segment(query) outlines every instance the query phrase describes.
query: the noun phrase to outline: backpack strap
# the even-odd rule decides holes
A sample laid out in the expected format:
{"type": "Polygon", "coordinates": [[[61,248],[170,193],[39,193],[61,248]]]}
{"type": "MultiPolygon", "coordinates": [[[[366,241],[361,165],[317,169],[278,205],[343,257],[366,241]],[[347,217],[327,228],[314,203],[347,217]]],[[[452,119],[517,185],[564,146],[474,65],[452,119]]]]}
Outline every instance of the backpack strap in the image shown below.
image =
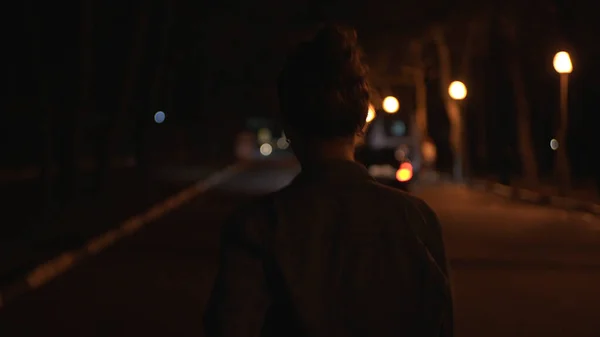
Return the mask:
{"type": "Polygon", "coordinates": [[[278,218],[276,202],[276,198],[273,194],[266,196],[263,205],[267,223],[264,240],[265,250],[263,261],[263,266],[267,282],[267,286],[272,298],[272,304],[267,314],[261,335],[268,336],[281,334],[282,331],[286,331],[287,335],[292,337],[306,335],[300,325],[292,302],[290,292],[288,288],[282,271],[277,261],[275,254],[275,238],[278,222],[278,218]]]}
{"type": "Polygon", "coordinates": [[[423,238],[425,238],[429,235],[424,231],[424,227],[428,226],[426,219],[420,214],[415,214],[415,212],[411,212],[407,206],[406,211],[406,215],[411,231],[413,234],[417,244],[420,249],[423,256],[437,271],[438,275],[445,285],[449,286],[449,279],[444,270],[440,265],[440,261],[437,261],[433,255],[429,246],[423,238]]]}

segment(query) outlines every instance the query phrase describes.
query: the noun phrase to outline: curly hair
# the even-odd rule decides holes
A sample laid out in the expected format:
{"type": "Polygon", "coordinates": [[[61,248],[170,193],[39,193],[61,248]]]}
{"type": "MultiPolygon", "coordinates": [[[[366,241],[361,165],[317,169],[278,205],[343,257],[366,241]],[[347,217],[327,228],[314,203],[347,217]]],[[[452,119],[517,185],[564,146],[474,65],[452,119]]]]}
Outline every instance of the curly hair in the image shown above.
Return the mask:
{"type": "Polygon", "coordinates": [[[334,25],[328,25],[319,30],[312,40],[300,44],[296,50],[290,54],[278,80],[278,94],[282,119],[288,125],[303,135],[323,139],[352,136],[361,131],[365,125],[370,98],[370,92],[367,77],[368,70],[363,61],[363,54],[358,44],[356,32],[352,29],[334,25]]]}

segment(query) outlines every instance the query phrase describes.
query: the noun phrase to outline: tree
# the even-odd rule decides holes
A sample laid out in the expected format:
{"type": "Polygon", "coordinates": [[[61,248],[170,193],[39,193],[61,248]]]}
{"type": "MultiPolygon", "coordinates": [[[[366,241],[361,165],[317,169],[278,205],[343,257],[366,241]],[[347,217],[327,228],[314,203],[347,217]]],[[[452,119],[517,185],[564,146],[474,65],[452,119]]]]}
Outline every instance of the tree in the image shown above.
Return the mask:
{"type": "Polygon", "coordinates": [[[67,109],[67,113],[61,117],[63,117],[58,126],[61,130],[59,134],[58,164],[59,168],[58,177],[60,197],[61,201],[68,202],[75,195],[78,181],[78,155],[80,151],[79,144],[81,144],[82,130],[82,123],[88,115],[92,105],[91,101],[92,97],[93,49],[93,0],[86,0],[82,2],[80,21],[80,41],[81,59],[80,63],[81,67],[80,78],[80,99],[79,104],[67,109]]]}
{"type": "Polygon", "coordinates": [[[94,59],[93,30],[94,19],[93,12],[93,0],[86,0],[82,2],[81,15],[81,31],[80,35],[81,43],[81,90],[80,105],[75,113],[76,118],[75,121],[73,143],[74,150],[73,165],[76,165],[77,155],[80,151],[79,146],[82,136],[82,122],[88,118],[93,106],[93,90],[92,92],[94,59]]]}
{"type": "Polygon", "coordinates": [[[519,47],[518,33],[519,27],[515,19],[507,15],[498,18],[501,30],[503,36],[506,40],[509,47],[506,57],[508,64],[509,75],[512,82],[514,99],[516,104],[517,125],[518,133],[518,144],[524,180],[529,186],[534,186],[539,183],[538,168],[536,157],[532,142],[531,119],[531,112],[527,96],[519,55],[520,45],[519,47]]]}
{"type": "Polygon", "coordinates": [[[86,0],[82,2],[80,20],[80,46],[81,56],[80,63],[81,67],[80,76],[80,99],[78,103],[73,106],[66,109],[58,126],[61,130],[59,133],[58,164],[59,168],[58,177],[60,195],[62,202],[68,202],[76,193],[78,179],[78,162],[79,146],[82,134],[81,130],[83,121],[91,106],[91,90],[93,63],[92,27],[93,23],[93,5],[92,0],[86,0]]]}
{"type": "MultiPolygon", "coordinates": [[[[169,39],[173,24],[173,1],[167,1],[165,11],[166,21],[162,30],[160,44],[158,49],[160,54],[158,59],[150,89],[149,104],[152,108],[156,108],[160,103],[158,99],[160,95],[161,84],[165,81],[167,70],[167,53],[170,39],[169,39]]],[[[137,167],[142,173],[146,173],[147,166],[145,148],[145,136],[148,117],[146,113],[142,111],[138,111],[135,125],[134,136],[135,158],[137,167]]]]}
{"type": "Polygon", "coordinates": [[[490,25],[491,11],[484,11],[480,17],[472,21],[469,27],[469,36],[461,67],[461,71],[466,77],[470,78],[471,87],[477,88],[477,94],[470,97],[469,101],[475,113],[471,117],[475,125],[474,132],[469,139],[475,139],[475,154],[474,159],[471,163],[471,168],[475,167],[475,160],[479,168],[483,168],[487,167],[488,157],[487,148],[488,142],[486,119],[487,110],[485,104],[485,94],[486,88],[485,75],[477,76],[479,72],[473,72],[473,66],[479,66],[482,59],[486,59],[489,55],[490,39],[490,25]]]}
{"type": "Polygon", "coordinates": [[[463,180],[463,167],[464,147],[462,135],[463,131],[462,118],[458,104],[448,95],[448,88],[451,82],[452,76],[452,63],[450,49],[446,41],[444,27],[440,25],[432,27],[431,35],[437,49],[439,69],[441,91],[442,97],[450,123],[450,143],[454,154],[453,163],[453,174],[455,179],[459,180],[463,180]]]}
{"type": "Polygon", "coordinates": [[[149,19],[149,10],[150,2],[144,1],[139,9],[137,23],[132,39],[133,41],[130,51],[130,55],[123,86],[123,92],[121,98],[121,110],[111,118],[109,126],[103,136],[102,144],[102,148],[100,152],[97,182],[98,186],[102,187],[107,179],[109,172],[113,153],[115,150],[116,144],[131,108],[131,104],[138,73],[138,69],[142,59],[144,43],[146,40],[146,35],[149,19]]]}
{"type": "Polygon", "coordinates": [[[473,110],[463,106],[464,127],[467,128],[467,124],[472,121],[476,126],[472,134],[463,129],[466,134],[463,141],[467,142],[465,149],[465,169],[469,175],[468,171],[474,168],[474,163],[471,159],[471,148],[467,144],[472,144],[475,139],[476,146],[475,150],[477,159],[481,163],[486,161],[487,152],[486,147],[486,110],[484,98],[485,79],[473,72],[473,68],[476,64],[479,58],[488,54],[489,42],[490,37],[489,33],[491,12],[490,8],[485,7],[480,10],[476,11],[467,22],[466,27],[466,38],[462,47],[462,59],[460,63],[459,70],[460,77],[467,79],[469,88],[475,89],[476,95],[472,95],[469,99],[469,105],[473,110]]]}
{"type": "Polygon", "coordinates": [[[489,36],[489,22],[491,7],[487,6],[474,8],[468,11],[460,11],[448,16],[442,21],[432,26],[429,33],[436,50],[440,90],[450,125],[450,143],[453,153],[453,167],[454,178],[460,180],[464,178],[465,171],[470,169],[469,157],[470,149],[468,140],[478,138],[478,152],[480,158],[485,157],[485,111],[481,97],[477,98],[473,102],[480,103],[475,110],[475,114],[467,115],[466,101],[457,102],[448,95],[448,88],[452,80],[459,79],[464,79],[468,88],[477,86],[479,92],[483,86],[477,84],[477,76],[472,71],[474,60],[479,56],[487,52],[489,36]],[[474,118],[478,125],[476,134],[472,135],[467,134],[467,122],[474,118]],[[452,55],[458,56],[454,61],[452,55]],[[458,71],[455,75],[452,71],[458,71]]]}
{"type": "Polygon", "coordinates": [[[416,106],[415,116],[416,122],[419,132],[419,138],[420,142],[424,141],[428,136],[427,113],[427,105],[426,72],[426,67],[423,61],[422,48],[423,50],[423,42],[419,39],[415,39],[411,43],[409,48],[413,64],[411,68],[415,86],[416,106]]]}
{"type": "Polygon", "coordinates": [[[42,112],[42,122],[43,141],[40,161],[41,171],[40,177],[42,189],[43,201],[43,214],[44,222],[48,222],[52,211],[53,193],[53,183],[52,174],[54,153],[53,152],[53,116],[48,97],[48,77],[42,66],[41,54],[41,26],[39,22],[40,18],[35,12],[32,0],[27,3],[25,16],[31,32],[32,72],[37,78],[37,86],[38,104],[39,108],[42,112]]]}

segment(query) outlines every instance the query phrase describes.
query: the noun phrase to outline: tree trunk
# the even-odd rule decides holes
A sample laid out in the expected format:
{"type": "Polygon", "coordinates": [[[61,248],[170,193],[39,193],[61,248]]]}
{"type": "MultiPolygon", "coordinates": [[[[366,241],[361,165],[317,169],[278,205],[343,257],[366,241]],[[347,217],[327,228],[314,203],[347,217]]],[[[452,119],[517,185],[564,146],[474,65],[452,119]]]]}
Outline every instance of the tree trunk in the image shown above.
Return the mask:
{"type": "Polygon", "coordinates": [[[538,168],[535,152],[532,142],[531,121],[531,113],[528,100],[527,99],[525,85],[521,68],[521,64],[518,51],[517,30],[516,24],[508,18],[501,21],[501,26],[510,48],[507,54],[509,73],[512,82],[514,99],[516,104],[517,121],[518,139],[519,153],[521,160],[523,180],[531,187],[535,187],[539,183],[538,168]]]}
{"type": "Polygon", "coordinates": [[[31,30],[31,45],[33,74],[37,77],[37,82],[38,106],[42,113],[42,137],[43,141],[40,162],[41,171],[40,178],[43,200],[43,219],[46,224],[50,221],[53,205],[53,117],[52,110],[49,103],[47,75],[44,71],[41,62],[41,54],[42,56],[39,17],[35,13],[33,5],[33,0],[27,3],[27,9],[26,17],[29,22],[29,26],[31,30]]]}
{"type": "Polygon", "coordinates": [[[59,165],[58,177],[60,200],[64,203],[66,203],[76,196],[78,184],[79,171],[78,158],[81,151],[82,123],[87,115],[90,105],[92,62],[93,52],[92,41],[93,7],[92,0],[87,0],[82,3],[81,12],[81,30],[80,34],[81,52],[81,88],[79,104],[67,109],[61,109],[65,112],[58,126],[61,130],[58,137],[58,167],[59,165]]]}
{"type": "Polygon", "coordinates": [[[427,99],[426,76],[425,77],[426,69],[422,57],[423,42],[419,40],[414,40],[411,44],[412,63],[411,72],[412,73],[415,87],[415,123],[417,128],[416,137],[416,145],[418,149],[419,160],[427,170],[434,163],[423,155],[423,146],[428,139],[427,108],[427,99]]]}
{"type": "Polygon", "coordinates": [[[451,98],[448,93],[448,89],[451,82],[452,70],[451,56],[450,51],[446,42],[443,29],[438,27],[433,30],[433,39],[437,47],[440,76],[441,95],[447,112],[450,124],[450,142],[453,152],[453,175],[455,179],[459,181],[463,179],[463,165],[464,145],[462,139],[462,133],[463,131],[461,111],[456,101],[451,98]]]}
{"type": "Polygon", "coordinates": [[[142,51],[148,26],[149,16],[148,10],[149,2],[142,2],[138,17],[138,23],[133,36],[133,44],[131,48],[129,63],[126,69],[124,81],[123,92],[121,98],[121,110],[111,118],[109,126],[105,136],[103,149],[100,160],[99,171],[99,184],[102,188],[109,178],[110,169],[112,157],[123,127],[129,113],[138,71],[139,64],[141,63],[142,51]]]}
{"type": "MultiPolygon", "coordinates": [[[[173,0],[166,2],[166,22],[163,28],[161,40],[159,60],[155,69],[154,78],[150,90],[150,103],[149,105],[151,109],[156,109],[160,103],[158,98],[161,85],[165,79],[167,68],[167,52],[169,44],[169,36],[173,22],[173,0]]],[[[145,111],[140,111],[137,115],[137,121],[135,127],[135,158],[137,167],[142,174],[146,174],[148,167],[145,148],[146,144],[146,129],[150,119],[145,111]]]]}
{"type": "Polygon", "coordinates": [[[76,170],[74,147],[75,127],[75,115],[74,111],[64,111],[64,115],[62,117],[58,126],[59,132],[57,139],[58,146],[57,153],[58,174],[57,178],[59,199],[61,203],[61,207],[65,205],[72,200],[74,191],[76,170]]]}
{"type": "Polygon", "coordinates": [[[81,20],[81,60],[81,91],[80,106],[76,112],[77,116],[74,132],[74,160],[77,160],[78,155],[82,153],[81,145],[83,142],[83,128],[90,124],[87,122],[93,105],[92,102],[93,64],[93,0],[85,0],[82,5],[81,20]]]}
{"type": "MultiPolygon", "coordinates": [[[[473,100],[469,100],[470,105],[473,109],[469,115],[466,110],[462,111],[462,122],[465,130],[462,130],[465,134],[461,141],[465,142],[463,147],[464,153],[464,170],[466,175],[471,175],[470,171],[474,166],[471,160],[471,148],[472,140],[477,139],[476,145],[477,158],[485,157],[485,115],[486,111],[484,109],[485,105],[481,99],[483,92],[481,85],[477,86],[478,96],[473,100]],[[467,120],[471,121],[475,120],[478,125],[475,135],[467,133],[467,120]]],[[[471,86],[474,86],[477,82],[471,70],[475,56],[479,54],[481,48],[479,47],[484,39],[488,38],[487,33],[487,18],[484,13],[475,15],[473,19],[469,22],[467,30],[467,36],[465,42],[460,69],[461,77],[470,79],[471,86]]]]}
{"type": "Polygon", "coordinates": [[[415,118],[417,126],[419,130],[421,140],[425,140],[428,136],[427,113],[427,95],[425,74],[426,70],[422,60],[422,41],[414,41],[412,44],[411,49],[413,56],[413,64],[414,62],[413,74],[415,86],[416,106],[415,118]]]}

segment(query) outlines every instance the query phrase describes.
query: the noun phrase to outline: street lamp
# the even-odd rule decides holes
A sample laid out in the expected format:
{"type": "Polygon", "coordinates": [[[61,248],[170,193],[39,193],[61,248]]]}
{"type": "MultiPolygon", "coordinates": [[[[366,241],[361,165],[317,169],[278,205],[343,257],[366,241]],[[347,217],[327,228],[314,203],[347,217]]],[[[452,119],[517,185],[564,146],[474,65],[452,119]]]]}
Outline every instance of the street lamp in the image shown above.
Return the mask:
{"type": "Polygon", "coordinates": [[[571,61],[570,56],[567,52],[563,51],[556,53],[553,60],[553,65],[557,73],[564,74],[568,74],[572,72],[573,68],[571,61]]]}
{"type": "Polygon", "coordinates": [[[560,125],[557,134],[557,139],[558,149],[555,164],[555,172],[558,176],[560,183],[560,195],[566,195],[570,186],[570,169],[567,154],[566,141],[568,126],[568,86],[569,74],[572,72],[573,68],[569,53],[565,51],[561,51],[555,54],[553,61],[554,68],[560,76],[560,125]]]}
{"type": "MultiPolygon", "coordinates": [[[[465,118],[461,108],[457,106],[459,118],[459,134],[460,134],[458,147],[455,160],[454,171],[454,176],[463,181],[464,177],[464,170],[466,166],[466,141],[465,118]]],[[[451,98],[457,101],[461,101],[465,99],[467,95],[467,89],[464,83],[460,81],[454,81],[450,83],[448,89],[448,93],[451,98]]]]}
{"type": "Polygon", "coordinates": [[[384,111],[390,114],[392,114],[396,113],[399,109],[399,102],[396,97],[391,96],[387,96],[383,101],[383,103],[382,103],[384,111]]]}
{"type": "Polygon", "coordinates": [[[463,100],[467,95],[467,90],[465,84],[460,81],[453,81],[450,85],[448,91],[451,98],[455,100],[463,100]]]}

